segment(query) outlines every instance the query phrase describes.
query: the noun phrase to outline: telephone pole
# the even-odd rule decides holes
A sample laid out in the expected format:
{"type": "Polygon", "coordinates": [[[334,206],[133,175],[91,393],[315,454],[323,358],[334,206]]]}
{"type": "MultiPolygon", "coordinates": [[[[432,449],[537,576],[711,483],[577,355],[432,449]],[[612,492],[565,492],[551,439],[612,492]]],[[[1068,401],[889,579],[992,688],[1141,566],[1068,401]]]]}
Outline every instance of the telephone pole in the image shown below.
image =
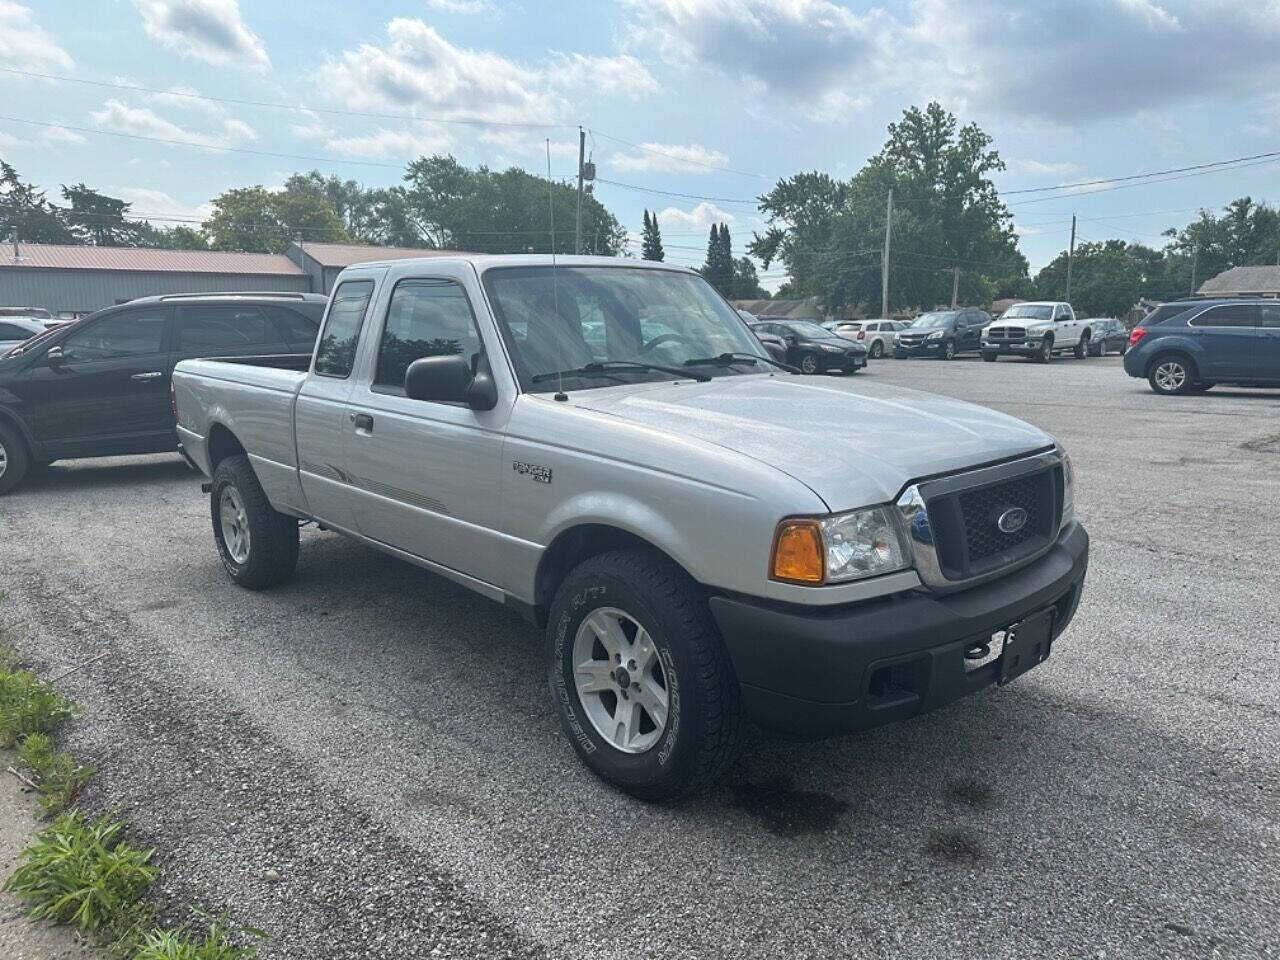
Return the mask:
{"type": "Polygon", "coordinates": [[[1070,301],[1072,270],[1076,229],[1076,217],[1073,213],[1072,221],[1070,242],[1068,256],[1066,278],[1066,290],[1064,299],[1068,302],[1070,301]]]}
{"type": "Polygon", "coordinates": [[[889,317],[889,268],[890,258],[891,224],[893,208],[893,191],[891,187],[888,193],[886,215],[885,235],[882,262],[882,310],[880,315],[883,319],[889,317]]]}
{"type": "Polygon", "coordinates": [[[951,301],[951,308],[953,309],[957,308],[958,300],[959,266],[953,268],[953,285],[951,301]]]}
{"type": "Polygon", "coordinates": [[[1198,243],[1193,249],[1193,261],[1191,275],[1191,280],[1190,295],[1194,296],[1196,291],[1196,287],[1198,260],[1198,243]]]}
{"type": "Polygon", "coordinates": [[[579,127],[579,158],[577,177],[577,204],[575,218],[575,254],[581,254],[581,219],[584,182],[585,142],[586,134],[582,127],[579,127]]]}

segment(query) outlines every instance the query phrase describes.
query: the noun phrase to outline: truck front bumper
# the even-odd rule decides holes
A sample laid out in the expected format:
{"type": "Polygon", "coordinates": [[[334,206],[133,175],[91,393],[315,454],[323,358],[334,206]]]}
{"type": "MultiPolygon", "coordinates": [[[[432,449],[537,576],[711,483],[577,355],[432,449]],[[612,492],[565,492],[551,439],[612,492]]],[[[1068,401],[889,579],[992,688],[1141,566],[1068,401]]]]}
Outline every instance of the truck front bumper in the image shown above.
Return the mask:
{"type": "Polygon", "coordinates": [[[1024,340],[984,340],[981,345],[981,352],[996,355],[1015,355],[1028,357],[1038,355],[1042,346],[1042,340],[1037,338],[1024,340]]]}
{"type": "Polygon", "coordinates": [[[1055,639],[1075,616],[1088,564],[1088,535],[1082,526],[1073,523],[1042,558],[994,582],[943,596],[919,591],[834,609],[806,609],[726,596],[711,597],[710,607],[732,659],[747,715],[762,726],[808,737],[829,736],[905,719],[941,706],[993,684],[1002,676],[999,654],[976,663],[965,656],[981,643],[1000,650],[993,637],[1032,615],[1053,607],[1051,639],[1055,639]]]}

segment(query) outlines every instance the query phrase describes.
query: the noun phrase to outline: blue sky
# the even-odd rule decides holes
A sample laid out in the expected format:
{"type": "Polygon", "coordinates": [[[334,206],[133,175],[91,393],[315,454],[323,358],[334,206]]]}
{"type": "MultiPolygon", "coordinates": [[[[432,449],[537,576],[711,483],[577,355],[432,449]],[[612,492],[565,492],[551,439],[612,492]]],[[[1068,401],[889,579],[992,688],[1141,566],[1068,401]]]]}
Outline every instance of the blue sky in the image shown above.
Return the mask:
{"type": "MultiPolygon", "coordinates": [[[[1083,0],[1029,4],[1015,0],[918,0],[873,6],[829,0],[599,0],[593,3],[481,0],[275,3],[204,0],[0,0],[0,67],[94,82],[50,81],[1,72],[0,155],[54,195],[59,184],[79,181],[132,201],[139,215],[198,218],[211,197],[232,186],[280,183],[291,171],[315,168],[376,185],[395,183],[406,160],[425,152],[451,152],[465,162],[545,170],[544,138],[551,137],[553,173],[572,175],[578,123],[590,129],[589,147],[601,178],[628,185],[598,184],[598,196],[635,232],[645,207],[659,211],[670,260],[700,264],[709,222],[728,220],[738,253],[760,221],[751,200],[779,177],[810,168],[850,177],[883,143],[886,125],[906,107],[932,98],[988,131],[1009,167],[997,184],[1009,191],[1145,172],[1280,149],[1280,6],[1255,0],[1083,0]],[[213,103],[192,95],[289,104],[293,109],[213,103]],[[317,161],[218,151],[219,146],[325,158],[317,161]],[[187,146],[110,136],[111,132],[198,144],[187,146]],[[407,115],[486,124],[409,121],[407,115]],[[384,115],[381,119],[304,108],[384,115]]],[[[1071,213],[1080,215],[1078,237],[1161,243],[1160,231],[1243,194],[1275,200],[1275,162],[1101,192],[1009,197],[1024,251],[1035,270],[1066,246],[1071,213]]],[[[769,287],[783,279],[776,267],[765,276],[769,287]]]]}

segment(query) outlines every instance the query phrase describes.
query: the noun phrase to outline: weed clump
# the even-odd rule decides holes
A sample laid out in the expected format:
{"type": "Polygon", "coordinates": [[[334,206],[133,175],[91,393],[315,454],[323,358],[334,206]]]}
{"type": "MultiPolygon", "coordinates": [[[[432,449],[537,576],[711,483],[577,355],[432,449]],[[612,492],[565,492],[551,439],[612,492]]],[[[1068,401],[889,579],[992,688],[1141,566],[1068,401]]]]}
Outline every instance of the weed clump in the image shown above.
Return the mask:
{"type": "Polygon", "coordinates": [[[58,815],[71,807],[94,772],[91,767],[76,764],[69,753],[54,751],[50,737],[43,733],[30,733],[19,747],[18,756],[20,764],[26,769],[37,788],[39,805],[46,817],[58,815]]]}

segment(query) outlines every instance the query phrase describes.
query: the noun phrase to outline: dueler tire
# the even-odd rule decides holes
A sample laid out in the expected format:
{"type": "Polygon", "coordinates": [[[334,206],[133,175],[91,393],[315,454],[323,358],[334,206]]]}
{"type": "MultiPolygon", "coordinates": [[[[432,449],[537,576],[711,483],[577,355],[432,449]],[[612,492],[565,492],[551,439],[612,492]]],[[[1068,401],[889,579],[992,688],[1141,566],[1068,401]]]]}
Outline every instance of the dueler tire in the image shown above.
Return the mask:
{"type": "Polygon", "coordinates": [[[558,588],[549,616],[547,632],[550,689],[564,732],[582,761],[603,780],[645,801],[669,801],[702,789],[719,778],[736,748],[740,723],[739,691],[727,652],[694,582],[660,554],[624,549],[590,558],[575,568],[558,588]]]}
{"type": "Polygon", "coordinates": [[[299,552],[299,532],[297,520],[273,510],[246,456],[237,454],[221,461],[214,472],[210,496],[211,517],[215,542],[224,567],[235,582],[248,589],[258,590],[287,582],[294,574],[299,552]]]}
{"type": "Polygon", "coordinates": [[[3,421],[0,421],[0,495],[4,495],[18,486],[26,476],[31,465],[30,457],[25,440],[16,429],[3,421]]]}

